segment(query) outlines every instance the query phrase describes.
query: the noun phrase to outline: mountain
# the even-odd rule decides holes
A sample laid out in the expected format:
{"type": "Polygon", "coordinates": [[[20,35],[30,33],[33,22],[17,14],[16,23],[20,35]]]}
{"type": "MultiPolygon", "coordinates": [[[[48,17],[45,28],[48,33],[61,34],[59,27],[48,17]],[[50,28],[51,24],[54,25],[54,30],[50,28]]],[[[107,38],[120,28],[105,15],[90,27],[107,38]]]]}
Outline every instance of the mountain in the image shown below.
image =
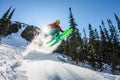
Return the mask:
{"type": "MultiPolygon", "coordinates": [[[[52,38],[50,37],[52,36],[44,34],[47,32],[43,32],[43,29],[39,30],[38,27],[36,31],[35,29],[35,33],[33,30],[30,30],[32,28],[27,26],[25,27],[23,27],[16,32],[6,36],[7,37],[2,38],[0,46],[0,80],[120,80],[120,76],[108,74],[106,73],[96,72],[92,70],[85,68],[73,65],[68,63],[68,62],[70,59],[70,58],[64,55],[56,53],[53,53],[53,52],[57,47],[60,43],[59,43],[51,48],[48,47],[48,44],[45,44],[52,38]],[[30,41],[30,38],[26,38],[31,34],[26,34],[30,31],[32,36],[32,34],[38,35],[33,37],[32,37],[30,41]],[[36,32],[37,30],[39,31],[37,32],[36,32]],[[22,37],[21,35],[22,33],[22,37]],[[23,36],[24,34],[24,38],[23,36]],[[26,35],[27,37],[25,37],[26,35]]],[[[47,28],[46,26],[44,29],[47,28]]]]}
{"type": "Polygon", "coordinates": [[[22,28],[18,30],[19,31],[15,33],[11,33],[11,34],[1,38],[1,43],[4,44],[10,45],[13,46],[24,46],[29,42],[27,41],[23,38],[21,36],[22,31],[23,32],[26,27],[22,27],[22,28]]]}
{"type": "Polygon", "coordinates": [[[31,42],[34,37],[40,33],[40,28],[34,26],[19,22],[15,21],[15,23],[14,21],[10,27],[11,29],[12,27],[11,31],[8,31],[6,36],[2,37],[1,39],[1,43],[10,45],[15,46],[24,46],[28,44],[30,42],[31,42]]]}

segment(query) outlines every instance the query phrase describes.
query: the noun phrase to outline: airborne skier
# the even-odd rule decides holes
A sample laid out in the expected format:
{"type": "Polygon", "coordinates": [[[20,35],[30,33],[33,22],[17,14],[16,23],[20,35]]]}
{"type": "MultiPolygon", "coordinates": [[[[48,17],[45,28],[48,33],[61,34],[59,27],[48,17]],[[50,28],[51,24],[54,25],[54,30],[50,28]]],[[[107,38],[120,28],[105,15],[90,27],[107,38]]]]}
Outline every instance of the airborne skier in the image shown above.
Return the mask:
{"type": "Polygon", "coordinates": [[[54,41],[54,43],[53,43],[48,47],[51,47],[66,37],[71,33],[72,33],[73,29],[71,28],[64,31],[63,31],[59,25],[60,24],[60,20],[56,20],[54,23],[47,25],[52,29],[50,33],[50,34],[52,37],[52,39],[48,42],[47,43],[47,44],[54,41]],[[59,33],[62,32],[62,34],[59,33]]]}
{"type": "Polygon", "coordinates": [[[59,36],[60,34],[60,32],[64,32],[59,25],[60,24],[60,20],[56,20],[54,23],[47,25],[52,29],[50,33],[50,34],[53,38],[59,36]]]}

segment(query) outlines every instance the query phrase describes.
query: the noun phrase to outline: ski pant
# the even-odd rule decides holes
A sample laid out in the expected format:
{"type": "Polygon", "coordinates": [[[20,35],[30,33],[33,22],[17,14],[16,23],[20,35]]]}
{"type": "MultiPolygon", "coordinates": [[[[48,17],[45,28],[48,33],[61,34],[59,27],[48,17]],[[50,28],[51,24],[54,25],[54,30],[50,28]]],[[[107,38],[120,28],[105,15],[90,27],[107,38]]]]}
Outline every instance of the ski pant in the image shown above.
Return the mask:
{"type": "Polygon", "coordinates": [[[56,28],[53,28],[51,32],[50,33],[51,36],[56,37],[60,35],[60,31],[56,28]]]}

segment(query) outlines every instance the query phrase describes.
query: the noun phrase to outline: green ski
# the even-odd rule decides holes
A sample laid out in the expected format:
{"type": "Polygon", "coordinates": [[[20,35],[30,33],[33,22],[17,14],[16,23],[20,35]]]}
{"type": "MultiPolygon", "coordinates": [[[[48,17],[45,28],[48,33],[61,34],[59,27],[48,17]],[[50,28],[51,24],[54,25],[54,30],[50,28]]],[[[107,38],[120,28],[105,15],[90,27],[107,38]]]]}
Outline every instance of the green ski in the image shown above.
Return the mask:
{"type": "Polygon", "coordinates": [[[71,33],[72,33],[73,29],[71,28],[67,30],[66,30],[59,36],[54,38],[47,43],[49,43],[53,41],[56,41],[49,46],[50,47],[52,47],[53,46],[66,37],[71,33]]]}

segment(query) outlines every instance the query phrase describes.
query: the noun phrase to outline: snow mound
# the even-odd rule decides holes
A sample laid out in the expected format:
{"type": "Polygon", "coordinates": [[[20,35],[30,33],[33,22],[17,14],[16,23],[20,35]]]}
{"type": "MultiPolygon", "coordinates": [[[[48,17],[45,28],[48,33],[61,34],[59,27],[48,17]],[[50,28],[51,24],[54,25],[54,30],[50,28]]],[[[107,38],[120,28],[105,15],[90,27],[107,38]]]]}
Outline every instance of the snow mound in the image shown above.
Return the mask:
{"type": "Polygon", "coordinates": [[[65,63],[63,63],[51,60],[43,60],[39,61],[24,61],[21,67],[19,67],[20,70],[28,72],[26,74],[27,77],[28,75],[28,80],[119,80],[120,78],[120,77],[116,76],[111,76],[113,75],[99,73],[85,68],[79,67],[65,63]]]}

